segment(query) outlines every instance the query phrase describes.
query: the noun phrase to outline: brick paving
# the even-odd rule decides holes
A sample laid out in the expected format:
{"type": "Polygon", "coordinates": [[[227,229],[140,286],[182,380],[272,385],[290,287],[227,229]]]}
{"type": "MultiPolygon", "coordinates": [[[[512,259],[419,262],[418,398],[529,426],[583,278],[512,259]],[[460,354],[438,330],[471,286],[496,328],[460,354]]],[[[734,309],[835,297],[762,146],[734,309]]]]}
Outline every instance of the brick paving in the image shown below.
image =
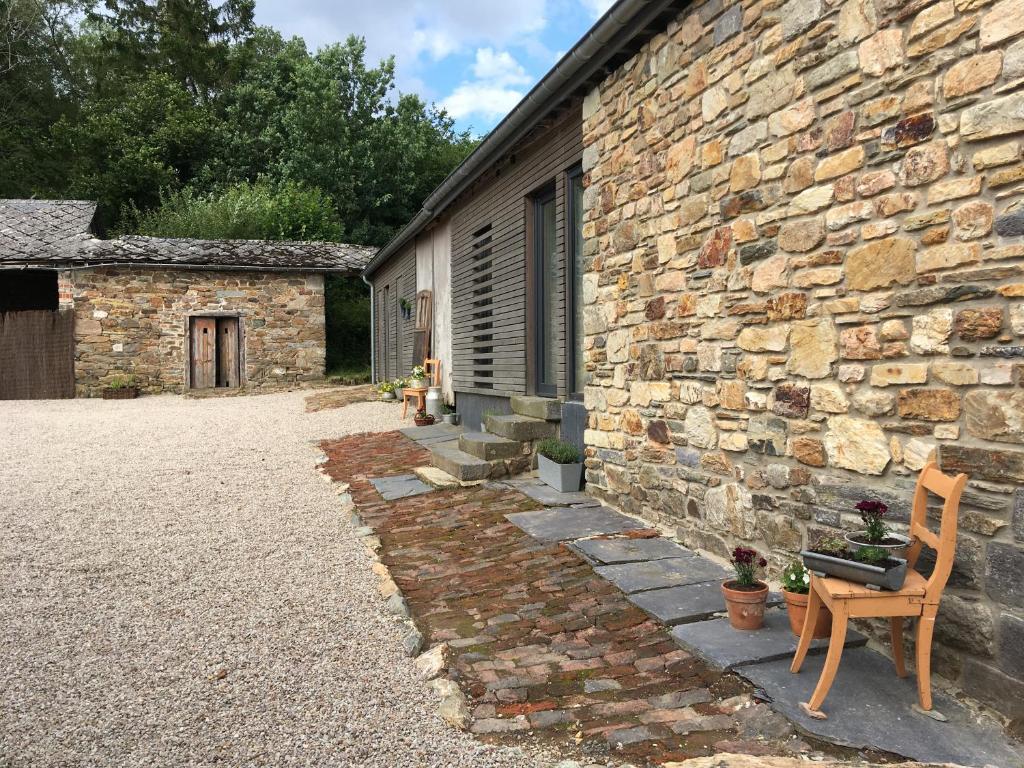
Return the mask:
{"type": "Polygon", "coordinates": [[[474,717],[472,731],[489,740],[539,739],[557,742],[564,753],[591,759],[606,755],[642,762],[657,763],[725,751],[758,754],[784,754],[809,747],[794,736],[787,721],[750,697],[751,688],[735,676],[719,674],[678,647],[661,627],[625,599],[619,590],[595,574],[591,566],[563,545],[538,542],[504,519],[506,513],[542,508],[519,491],[493,484],[444,490],[385,503],[368,478],[406,473],[429,462],[428,452],[396,432],[351,437],[321,444],[328,460],[323,469],[336,481],[347,482],[359,514],[382,540],[381,558],[402,590],[428,646],[447,641],[455,655],[449,673],[467,694],[474,717]]]}

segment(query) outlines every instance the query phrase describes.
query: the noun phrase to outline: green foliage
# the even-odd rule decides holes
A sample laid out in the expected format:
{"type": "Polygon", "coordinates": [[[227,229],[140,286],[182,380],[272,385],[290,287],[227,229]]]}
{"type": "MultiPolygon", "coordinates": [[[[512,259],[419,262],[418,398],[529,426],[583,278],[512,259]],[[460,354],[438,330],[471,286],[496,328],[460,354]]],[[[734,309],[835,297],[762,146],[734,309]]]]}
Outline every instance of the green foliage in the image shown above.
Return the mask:
{"type": "Polygon", "coordinates": [[[396,387],[394,382],[382,381],[377,386],[377,391],[381,393],[391,393],[395,391],[396,387]]]}
{"type": "Polygon", "coordinates": [[[162,195],[159,208],[143,212],[133,207],[125,218],[135,223],[129,228],[141,234],[162,237],[339,241],[343,239],[343,226],[330,198],[318,189],[310,189],[291,181],[275,184],[265,178],[253,183],[240,183],[217,192],[199,193],[192,187],[162,195]]]}
{"type": "Polygon", "coordinates": [[[579,463],[580,459],[580,453],[576,446],[570,443],[552,438],[548,438],[537,443],[537,452],[543,456],[558,464],[570,464],[579,463]]]}
{"type": "Polygon", "coordinates": [[[841,536],[835,535],[824,535],[818,539],[811,549],[816,552],[836,557],[841,557],[846,553],[848,548],[846,542],[841,536]]]}
{"type": "Polygon", "coordinates": [[[883,548],[871,546],[865,546],[858,549],[854,554],[854,558],[858,561],[866,564],[875,565],[879,565],[888,558],[888,552],[883,548]]]}
{"type": "Polygon", "coordinates": [[[809,572],[800,560],[794,560],[787,565],[782,572],[781,577],[782,584],[784,589],[789,592],[799,594],[805,594],[809,593],[810,576],[809,572]]]}
{"type": "Polygon", "coordinates": [[[111,379],[111,381],[105,386],[109,390],[122,390],[134,386],[135,382],[133,375],[117,375],[111,379]]]}

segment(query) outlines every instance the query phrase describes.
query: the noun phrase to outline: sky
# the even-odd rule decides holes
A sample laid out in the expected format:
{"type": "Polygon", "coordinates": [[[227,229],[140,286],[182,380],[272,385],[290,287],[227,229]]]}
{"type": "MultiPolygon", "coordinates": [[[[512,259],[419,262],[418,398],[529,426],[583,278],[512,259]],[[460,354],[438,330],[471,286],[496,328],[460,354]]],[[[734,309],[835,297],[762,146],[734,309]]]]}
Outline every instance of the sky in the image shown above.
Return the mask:
{"type": "Polygon", "coordinates": [[[403,93],[416,92],[425,100],[443,106],[456,121],[457,127],[481,135],[491,129],[612,4],[615,0],[256,0],[256,22],[279,29],[286,37],[301,36],[312,50],[344,39],[351,33],[366,37],[369,64],[394,54],[398,89],[403,93]]]}

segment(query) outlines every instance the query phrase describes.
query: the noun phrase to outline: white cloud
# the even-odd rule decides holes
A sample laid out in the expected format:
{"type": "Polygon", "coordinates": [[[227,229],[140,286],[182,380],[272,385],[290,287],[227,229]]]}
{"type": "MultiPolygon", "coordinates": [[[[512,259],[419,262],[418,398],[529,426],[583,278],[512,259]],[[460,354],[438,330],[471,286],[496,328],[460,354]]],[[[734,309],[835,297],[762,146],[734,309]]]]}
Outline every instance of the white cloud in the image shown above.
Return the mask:
{"type": "Polygon", "coordinates": [[[519,62],[507,51],[496,51],[490,47],[477,49],[473,69],[474,80],[461,82],[450,95],[441,102],[441,106],[457,120],[472,115],[491,121],[503,116],[520,101],[524,94],[524,88],[532,83],[533,79],[519,62]]]}
{"type": "Polygon", "coordinates": [[[489,121],[499,119],[509,112],[523,97],[522,91],[481,82],[475,83],[463,83],[441,102],[441,106],[454,118],[460,119],[473,115],[489,121]]]}
{"type": "Polygon", "coordinates": [[[476,80],[492,81],[496,84],[517,85],[522,85],[530,83],[532,79],[521,64],[507,51],[495,51],[490,48],[482,48],[477,50],[473,71],[476,80]]]}
{"type": "Polygon", "coordinates": [[[616,0],[581,0],[583,5],[592,15],[596,19],[603,15],[611,6],[615,4],[616,0]]]}

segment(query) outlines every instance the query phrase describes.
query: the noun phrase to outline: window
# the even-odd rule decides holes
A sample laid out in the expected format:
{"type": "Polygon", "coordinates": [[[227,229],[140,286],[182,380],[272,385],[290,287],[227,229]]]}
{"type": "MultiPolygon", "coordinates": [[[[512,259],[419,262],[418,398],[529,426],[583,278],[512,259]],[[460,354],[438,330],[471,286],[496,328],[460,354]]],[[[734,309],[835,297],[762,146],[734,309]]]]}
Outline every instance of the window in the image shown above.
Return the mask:
{"type": "Polygon", "coordinates": [[[572,399],[582,400],[582,392],[587,380],[583,350],[584,343],[583,280],[586,270],[583,253],[583,175],[581,167],[577,167],[568,173],[567,186],[569,232],[567,237],[568,249],[568,326],[567,368],[569,372],[568,390],[572,399]]]}
{"type": "Polygon", "coordinates": [[[553,397],[557,394],[557,350],[560,312],[561,308],[557,296],[559,266],[556,245],[556,198],[553,188],[534,199],[534,238],[533,243],[535,295],[535,388],[538,395],[553,397]]]}

